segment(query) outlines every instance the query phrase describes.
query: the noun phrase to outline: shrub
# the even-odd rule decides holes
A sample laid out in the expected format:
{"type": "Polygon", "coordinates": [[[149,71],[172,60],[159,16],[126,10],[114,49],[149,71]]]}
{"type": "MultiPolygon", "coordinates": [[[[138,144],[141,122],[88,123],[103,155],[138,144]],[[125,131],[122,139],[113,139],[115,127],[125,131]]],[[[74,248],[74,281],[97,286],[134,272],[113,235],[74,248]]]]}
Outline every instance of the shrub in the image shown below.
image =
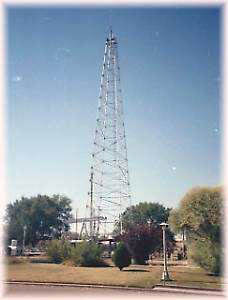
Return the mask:
{"type": "Polygon", "coordinates": [[[84,242],[77,244],[75,248],[73,249],[72,250],[72,255],[71,257],[73,261],[76,266],[95,267],[104,265],[104,263],[101,257],[103,251],[101,247],[94,242],[88,242],[84,241],[84,242]]]}
{"type": "Polygon", "coordinates": [[[124,267],[128,267],[131,263],[131,256],[127,248],[123,242],[120,242],[117,247],[113,254],[112,259],[116,267],[117,266],[121,271],[124,267]]]}
{"type": "Polygon", "coordinates": [[[67,242],[60,240],[53,240],[48,244],[47,249],[47,256],[51,258],[52,262],[56,263],[60,263],[67,259],[71,256],[71,247],[67,242]]]}
{"type": "Polygon", "coordinates": [[[189,256],[193,261],[204,269],[218,276],[221,272],[221,247],[219,243],[213,243],[207,240],[196,240],[190,244],[189,251],[189,256]]]}
{"type": "Polygon", "coordinates": [[[63,261],[64,261],[70,258],[71,257],[72,247],[69,243],[64,241],[63,243],[62,241],[61,249],[61,253],[63,261]]]}
{"type": "Polygon", "coordinates": [[[54,263],[61,263],[62,261],[61,249],[61,245],[59,240],[52,240],[49,244],[47,248],[47,254],[51,259],[54,263]]]}

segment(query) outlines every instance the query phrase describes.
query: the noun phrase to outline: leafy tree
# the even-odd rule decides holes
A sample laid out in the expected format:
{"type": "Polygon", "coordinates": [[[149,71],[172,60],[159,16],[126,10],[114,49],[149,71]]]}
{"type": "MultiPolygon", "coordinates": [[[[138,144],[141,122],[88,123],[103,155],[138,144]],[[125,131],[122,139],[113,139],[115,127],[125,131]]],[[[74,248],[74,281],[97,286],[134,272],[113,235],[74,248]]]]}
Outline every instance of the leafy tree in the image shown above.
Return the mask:
{"type": "Polygon", "coordinates": [[[169,216],[170,208],[166,208],[162,205],[158,203],[146,202],[140,202],[140,203],[134,206],[128,207],[125,211],[121,216],[121,218],[123,226],[123,230],[126,230],[131,227],[137,225],[147,224],[149,222],[155,223],[159,224],[167,221],[169,216]]]}
{"type": "Polygon", "coordinates": [[[124,267],[128,267],[131,263],[131,256],[127,248],[123,242],[120,242],[117,246],[112,257],[112,261],[114,262],[115,266],[117,266],[121,271],[124,267]]]}
{"type": "Polygon", "coordinates": [[[172,229],[176,232],[183,230],[186,230],[188,241],[189,254],[192,259],[206,269],[211,271],[220,269],[218,266],[221,260],[222,247],[221,242],[223,200],[223,193],[221,187],[196,187],[187,192],[181,201],[179,207],[175,210],[171,211],[169,221],[172,229]],[[219,249],[219,255],[216,249],[219,249]]]}
{"type": "Polygon", "coordinates": [[[19,200],[17,200],[13,203],[8,205],[6,209],[6,219],[8,231],[7,236],[8,243],[12,239],[17,239],[20,245],[23,241],[24,227],[26,226],[25,244],[31,244],[34,246],[38,240],[51,235],[52,237],[59,238],[63,232],[68,230],[69,226],[68,222],[67,222],[71,215],[71,200],[64,196],[54,195],[51,197],[44,195],[37,195],[39,196],[29,198],[23,197],[19,200]]]}
{"type": "Polygon", "coordinates": [[[212,188],[208,187],[196,187],[198,188],[191,189],[183,198],[180,203],[179,208],[171,212],[169,220],[171,227],[174,231],[179,231],[185,228],[188,232],[189,235],[193,235],[194,237],[211,239],[212,241],[219,242],[221,235],[221,230],[222,210],[223,200],[222,189],[219,187],[212,188]]]}
{"type": "Polygon", "coordinates": [[[171,228],[174,233],[179,233],[183,232],[184,228],[184,225],[181,224],[180,215],[180,214],[178,209],[172,209],[170,212],[170,213],[169,217],[168,222],[171,228]]]}
{"type": "MultiPolygon", "coordinates": [[[[129,251],[137,264],[145,264],[145,260],[148,260],[150,254],[156,251],[160,251],[162,248],[162,230],[159,225],[151,223],[153,224],[137,224],[133,227],[131,227],[118,238],[123,241],[128,248],[129,251]]],[[[167,251],[172,251],[174,245],[174,241],[172,233],[169,233],[169,237],[167,240],[167,251]]]]}
{"type": "MultiPolygon", "coordinates": [[[[132,256],[138,264],[144,264],[147,259],[149,254],[155,251],[159,251],[162,247],[162,231],[159,224],[167,221],[169,216],[170,208],[166,208],[162,205],[158,203],[142,202],[134,206],[128,207],[125,211],[121,216],[122,226],[122,235],[120,235],[120,223],[117,223],[114,231],[114,235],[115,235],[126,244],[132,256]]],[[[167,240],[169,245],[169,251],[172,251],[174,242],[173,234],[168,228],[167,233],[167,240]]]]}

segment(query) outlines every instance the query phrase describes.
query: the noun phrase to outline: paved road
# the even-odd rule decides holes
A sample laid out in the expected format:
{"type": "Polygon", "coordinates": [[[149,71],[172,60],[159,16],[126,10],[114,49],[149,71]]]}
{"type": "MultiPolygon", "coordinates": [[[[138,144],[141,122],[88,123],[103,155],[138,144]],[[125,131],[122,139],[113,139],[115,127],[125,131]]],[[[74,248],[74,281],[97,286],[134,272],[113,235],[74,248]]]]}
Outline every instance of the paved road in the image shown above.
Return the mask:
{"type": "Polygon", "coordinates": [[[214,292],[187,290],[171,290],[160,288],[156,288],[150,291],[146,290],[141,290],[121,289],[117,288],[113,289],[107,288],[81,287],[61,286],[37,285],[12,284],[5,284],[5,289],[4,298],[12,298],[16,297],[17,299],[32,298],[38,297],[41,298],[47,298],[60,299],[67,297],[81,298],[85,297],[90,299],[107,297],[111,297],[116,299],[127,298],[131,299],[140,297],[151,299],[151,296],[156,296],[156,298],[160,296],[167,298],[171,298],[176,299],[177,297],[181,299],[185,296],[194,296],[193,299],[203,298],[216,299],[217,295],[220,300],[222,295],[222,294],[218,292],[214,292]]]}

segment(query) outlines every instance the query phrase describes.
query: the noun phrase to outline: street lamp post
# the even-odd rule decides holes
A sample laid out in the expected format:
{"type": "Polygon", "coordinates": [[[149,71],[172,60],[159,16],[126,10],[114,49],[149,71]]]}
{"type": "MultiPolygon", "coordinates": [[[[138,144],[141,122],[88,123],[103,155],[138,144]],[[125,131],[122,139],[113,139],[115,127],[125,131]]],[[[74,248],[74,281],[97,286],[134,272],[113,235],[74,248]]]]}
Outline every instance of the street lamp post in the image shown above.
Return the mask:
{"type": "Polygon", "coordinates": [[[25,238],[27,227],[25,224],[23,227],[23,238],[22,251],[22,255],[26,255],[24,254],[25,252],[25,238]]]}
{"type": "Polygon", "coordinates": [[[166,248],[166,229],[168,228],[168,224],[166,223],[161,223],[160,225],[162,229],[163,233],[163,245],[164,261],[164,267],[161,280],[165,282],[166,281],[170,281],[170,279],[167,267],[167,263],[166,248]]]}

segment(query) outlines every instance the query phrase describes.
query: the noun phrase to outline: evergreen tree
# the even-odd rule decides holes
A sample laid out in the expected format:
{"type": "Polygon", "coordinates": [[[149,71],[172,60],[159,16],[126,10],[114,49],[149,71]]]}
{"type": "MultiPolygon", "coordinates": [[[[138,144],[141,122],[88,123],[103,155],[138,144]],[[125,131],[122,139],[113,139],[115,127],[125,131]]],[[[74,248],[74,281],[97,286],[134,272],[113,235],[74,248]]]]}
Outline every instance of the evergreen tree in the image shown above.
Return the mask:
{"type": "Polygon", "coordinates": [[[117,246],[112,257],[112,259],[116,267],[117,266],[121,271],[124,267],[128,267],[131,263],[131,256],[127,248],[123,242],[120,242],[117,246]]]}

